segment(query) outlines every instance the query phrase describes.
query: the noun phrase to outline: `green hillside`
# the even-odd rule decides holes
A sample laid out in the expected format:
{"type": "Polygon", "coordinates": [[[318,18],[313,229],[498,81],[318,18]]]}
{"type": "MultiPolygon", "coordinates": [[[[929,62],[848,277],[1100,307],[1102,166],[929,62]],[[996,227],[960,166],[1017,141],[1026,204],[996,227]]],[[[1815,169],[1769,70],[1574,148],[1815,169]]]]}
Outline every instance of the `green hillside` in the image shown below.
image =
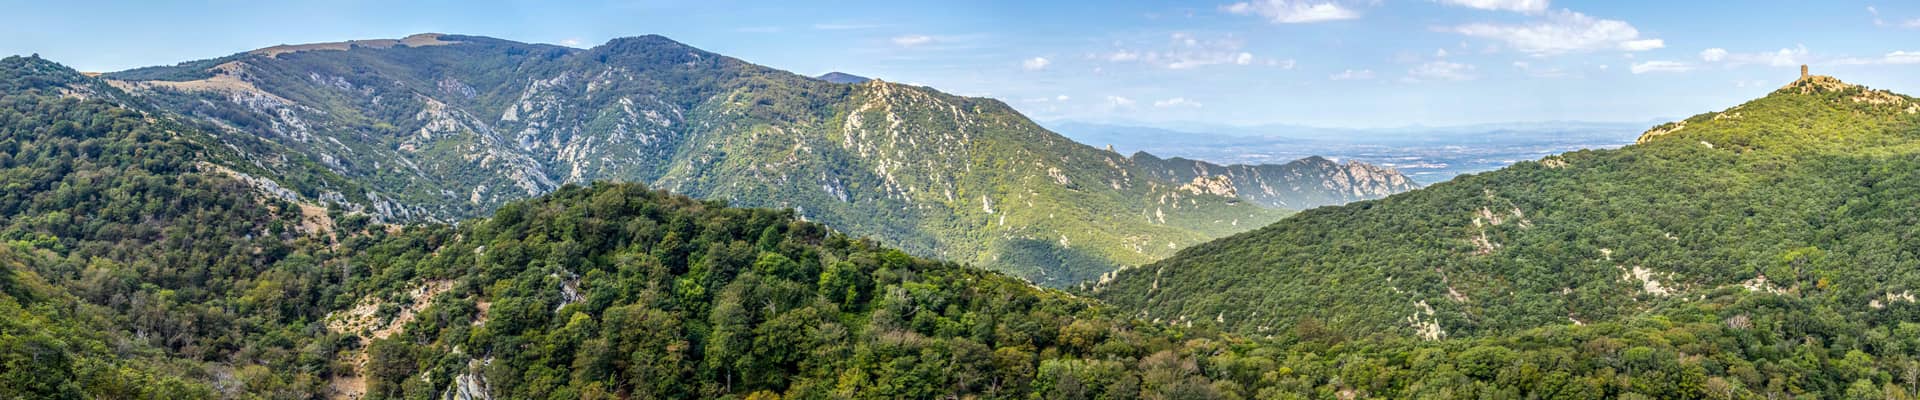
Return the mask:
{"type": "Polygon", "coordinates": [[[38,58],[8,57],[0,65],[0,173],[0,279],[0,398],[214,398],[216,377],[258,396],[312,392],[317,381],[283,380],[274,371],[324,371],[334,336],[316,336],[309,325],[343,288],[334,269],[321,267],[331,240],[319,226],[334,230],[327,214],[303,215],[304,209],[217,162],[239,164],[230,149],[208,145],[216,140],[189,124],[153,115],[107,84],[38,58]],[[301,339],[317,347],[296,347],[293,337],[301,339]]]}
{"type": "MultiPolygon", "coordinates": [[[[567,185],[539,198],[505,204],[491,217],[458,224],[380,225],[366,215],[327,210],[244,170],[261,167],[202,125],[142,111],[153,109],[99,81],[42,59],[12,57],[0,65],[0,252],[0,398],[314,399],[917,398],[1044,399],[1565,398],[1915,398],[1920,332],[1909,302],[1888,300],[1866,313],[1844,306],[1838,279],[1764,297],[1729,288],[1621,320],[1534,328],[1491,337],[1427,341],[1391,333],[1354,333],[1314,319],[1270,335],[1243,335],[1124,317],[1132,312],[986,270],[917,258],[798,219],[795,211],[735,208],[629,184],[567,185]]],[[[1807,273],[1834,269],[1835,251],[1782,261],[1807,273]]],[[[323,168],[309,169],[314,182],[344,182],[323,168]]]]}
{"type": "Polygon", "coordinates": [[[509,202],[536,196],[568,183],[635,182],[744,206],[794,208],[801,217],[921,255],[987,266],[1055,287],[1084,282],[1118,267],[1155,261],[1179,248],[1272,222],[1290,211],[1260,205],[1300,208],[1377,197],[1412,185],[1380,185],[1372,180],[1407,181],[1396,172],[1358,165],[1304,164],[1288,167],[1286,182],[1261,187],[1245,198],[1207,188],[1206,180],[1239,175],[1169,176],[1162,160],[1147,164],[1078,143],[1046,130],[997,100],[947,95],[929,88],[872,80],[843,84],[801,76],[697,49],[659,36],[621,38],[587,50],[471,36],[422,34],[400,39],[278,46],[221,58],[107,74],[114,84],[169,111],[203,123],[272,178],[310,201],[392,222],[452,221],[483,215],[509,202]],[[310,165],[324,166],[327,174],[313,174],[310,165]],[[1372,172],[1357,178],[1348,168],[1372,172]],[[346,181],[322,181],[329,173],[346,181]]]}
{"type": "Polygon", "coordinates": [[[1246,333],[1280,332],[1309,319],[1347,333],[1380,332],[1435,338],[1493,335],[1536,327],[1624,320],[1727,295],[1754,301],[1793,301],[1839,319],[1874,325],[1911,320],[1920,309],[1909,292],[1920,285],[1920,205],[1909,200],[1920,194],[1919,110],[1911,98],[1842,83],[1829,77],[1810,77],[1746,104],[1654,128],[1638,144],[1621,149],[1575,152],[1458,179],[1381,200],[1308,211],[1262,229],[1188,249],[1167,260],[1124,272],[1097,290],[1097,296],[1149,319],[1211,324],[1246,333]]]}

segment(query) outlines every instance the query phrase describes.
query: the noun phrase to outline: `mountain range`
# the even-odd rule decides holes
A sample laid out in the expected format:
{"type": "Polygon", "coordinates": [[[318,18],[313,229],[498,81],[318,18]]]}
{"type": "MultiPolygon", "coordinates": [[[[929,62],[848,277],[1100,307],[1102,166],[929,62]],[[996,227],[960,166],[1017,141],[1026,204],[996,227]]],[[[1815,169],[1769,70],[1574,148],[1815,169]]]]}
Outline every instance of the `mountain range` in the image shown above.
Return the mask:
{"type": "Polygon", "coordinates": [[[1045,285],[1072,285],[1122,266],[1155,261],[1176,249],[1272,222],[1290,211],[1378,197],[1414,187],[1396,172],[1361,164],[1297,163],[1269,172],[1278,179],[1270,184],[1247,172],[1265,167],[1171,167],[1089,147],[1048,131],[997,100],[953,96],[929,89],[835,73],[814,79],[700,50],[656,35],[619,39],[587,50],[470,36],[422,34],[400,39],[276,46],[214,59],[104,74],[108,82],[168,112],[201,122],[265,173],[259,176],[309,202],[371,215],[381,221],[453,221],[483,215],[506,203],[539,195],[565,184],[604,181],[637,182],[701,198],[720,199],[744,206],[794,208],[801,217],[923,255],[1007,270],[1045,285]],[[1208,186],[1219,179],[1236,180],[1237,192],[1208,186]],[[314,165],[342,179],[319,180],[314,165]]]}
{"type": "Polygon", "coordinates": [[[1423,183],[1438,183],[1462,174],[1490,171],[1519,162],[1581,149],[1610,149],[1633,143],[1638,133],[1654,123],[1554,122],[1492,124],[1440,127],[1366,128],[1325,128],[1278,125],[1236,126],[1192,122],[1176,123],[1097,123],[1070,121],[1050,121],[1044,125],[1081,142],[1108,145],[1124,151],[1143,151],[1162,156],[1197,158],[1225,164],[1264,164],[1309,157],[1359,162],[1393,169],[1423,183]]]}
{"type": "MultiPolygon", "coordinates": [[[[0,313],[0,398],[794,398],[1221,399],[1254,398],[1915,398],[1920,392],[1920,307],[1911,291],[1920,280],[1920,212],[1911,200],[1920,194],[1920,104],[1910,97],[1810,75],[1749,103],[1654,127],[1622,149],[1571,151],[1378,199],[1304,210],[1255,230],[1179,250],[1165,260],[1110,273],[1074,292],[1045,288],[1015,276],[889,248],[896,238],[844,234],[809,208],[740,208],[733,204],[786,198],[686,197],[667,189],[729,193],[693,185],[734,171],[764,179],[826,167],[801,162],[730,170],[725,157],[675,159],[654,183],[540,181],[547,132],[571,132],[539,93],[559,86],[625,114],[626,84],[711,97],[683,110],[672,126],[752,126],[741,135],[695,130],[675,139],[755,155],[720,135],[750,144],[806,127],[815,91],[842,92],[854,111],[827,117],[826,142],[772,142],[789,154],[908,153],[902,146],[866,148],[895,130],[859,127],[901,121],[900,140],[940,142],[922,136],[1026,133],[1021,140],[1048,140],[990,102],[880,82],[838,85],[743,67],[600,83],[546,62],[595,64],[634,53],[494,42],[497,57],[419,67],[383,52],[455,52],[482,37],[435,36],[269,48],[235,57],[93,77],[36,57],[0,58],[0,313]],[[432,80],[356,81],[344,77],[460,68],[481,77],[542,69],[568,78],[530,96],[481,100],[480,91],[526,91],[461,82],[476,93],[467,107],[548,123],[479,129],[466,109],[411,91],[432,80]],[[436,167],[463,179],[537,188],[480,216],[442,224],[436,215],[484,205],[404,202],[436,167]],[[365,57],[334,70],[276,69],[258,66],[317,56],[365,57]],[[453,159],[389,157],[408,145],[462,155],[453,159]],[[299,76],[312,85],[270,93],[257,83],[299,76]],[[725,91],[697,84],[708,79],[746,82],[725,91]],[[942,121],[937,128],[904,128],[914,121],[942,121]]],[[[1144,189],[1116,193],[1185,193],[1166,205],[1255,207],[1245,188],[1289,184],[1290,171],[1118,154],[1066,143],[1066,157],[1103,157],[1144,189]]],[[[1070,159],[1017,159],[991,166],[1002,172],[1056,165],[1069,182],[1044,177],[1002,183],[1071,200],[1101,199],[1070,159]]],[[[648,72],[732,62],[667,44],[657,64],[616,64],[648,72]]],[[[940,175],[902,175],[899,187],[876,178],[869,199],[921,196],[940,175]]],[[[655,132],[613,121],[604,141],[655,132]]],[[[632,166],[609,161],[581,164],[582,175],[632,166]]],[[[640,37],[603,46],[651,48],[665,39],[640,37]]]]}
{"type": "Polygon", "coordinates": [[[1920,193],[1914,148],[1920,107],[1911,97],[1845,83],[1830,77],[1811,75],[1767,96],[1732,108],[1657,126],[1624,149],[1570,152],[1461,178],[1388,198],[1308,211],[1267,227],[1188,249],[1166,260],[1121,273],[1095,290],[1100,298],[1154,320],[1195,321],[1249,334],[1285,331],[1305,321],[1352,334],[1389,331],[1429,338],[1494,335],[1544,326],[1624,320],[1707,302],[1731,303],[1716,311],[1723,318],[1760,313],[1746,310],[1749,295],[1805,299],[1806,304],[1874,321],[1901,320],[1915,312],[1910,291],[1920,283],[1920,253],[1911,240],[1920,217],[1910,202],[1894,200],[1920,193]]]}

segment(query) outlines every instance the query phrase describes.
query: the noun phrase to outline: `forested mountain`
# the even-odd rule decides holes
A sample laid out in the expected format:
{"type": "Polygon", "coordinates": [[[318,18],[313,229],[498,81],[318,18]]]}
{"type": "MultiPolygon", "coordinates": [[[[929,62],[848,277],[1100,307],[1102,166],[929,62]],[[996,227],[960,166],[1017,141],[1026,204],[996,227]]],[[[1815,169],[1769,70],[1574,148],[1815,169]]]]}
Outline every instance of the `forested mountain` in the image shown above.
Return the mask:
{"type": "MultiPolygon", "coordinates": [[[[1653,128],[1636,145],[1617,150],[1575,152],[1458,179],[1385,199],[1308,211],[1262,229],[1188,249],[1169,259],[1122,273],[1097,289],[1098,296],[1149,319],[1212,324],[1248,334],[1285,331],[1307,320],[1350,334],[1382,331],[1433,338],[1488,335],[1544,326],[1623,320],[1707,299],[1732,298],[1746,304],[1782,303],[1818,309],[1822,318],[1880,326],[1920,316],[1911,291],[1920,287],[1920,204],[1908,200],[1920,195],[1920,107],[1910,98],[1813,75],[1746,104],[1653,128]]],[[[1784,321],[1759,319],[1775,312],[1753,312],[1753,326],[1784,321]]],[[[1747,310],[1721,312],[1745,321],[1747,310]]]]}
{"type": "MultiPolygon", "coordinates": [[[[1915,398],[1920,327],[1904,299],[1843,308],[1846,279],[1815,281],[1763,296],[1728,288],[1622,320],[1535,328],[1492,337],[1424,341],[1390,333],[1358,334],[1336,329],[1339,320],[1308,320],[1269,335],[1239,335],[1127,317],[1132,312],[993,272],[914,257],[798,219],[796,211],[734,208],[628,184],[564,185],[537,199],[508,203],[490,217],[458,224],[381,225],[367,214],[325,209],[256,175],[262,162],[218,137],[232,132],[171,117],[99,81],[38,58],[0,59],[0,273],[0,398],[518,399],[707,398],[739,399],[910,398],[1057,399],[1532,398],[1915,398]]],[[[1812,275],[1838,269],[1836,252],[1784,259],[1781,264],[1812,275]]],[[[1683,131],[1636,148],[1681,140],[1728,140],[1683,131]]],[[[314,183],[344,181],[322,167],[305,169],[314,183]]],[[[1845,112],[1796,121],[1816,126],[1845,112]]],[[[1753,150],[1778,143],[1725,141],[1753,150]]]]}
{"type": "Polygon", "coordinates": [[[327,263],[334,233],[365,226],[366,217],[344,219],[339,225],[319,208],[287,201],[247,174],[220,165],[238,160],[236,154],[196,127],[153,112],[105,83],[39,58],[10,57],[0,61],[0,189],[0,268],[0,384],[0,398],[206,398],[221,391],[279,397],[276,393],[309,393],[337,338],[312,329],[336,295],[346,291],[337,263],[327,263]],[[216,379],[232,385],[210,385],[216,379]]]}
{"type": "MultiPolygon", "coordinates": [[[[1403,188],[1344,181],[1354,166],[1310,164],[1297,182],[1266,186],[1249,202],[1203,184],[1221,176],[1169,179],[1161,168],[1071,141],[1042,128],[998,100],[951,96],[931,89],[873,80],[814,79],[710,53],[657,36],[618,39],[590,49],[520,43],[482,37],[424,34],[402,39],[278,46],[216,59],[107,74],[114,84],[169,111],[203,121],[268,175],[306,199],[372,215],[382,221],[456,221],[572,183],[603,181],[639,182],[689,195],[747,206],[793,208],[799,216],[921,255],[993,267],[1048,285],[1076,284],[1117,267],[1154,261],[1182,247],[1274,221],[1287,212],[1255,203],[1301,208],[1373,197],[1403,188]],[[300,164],[319,165],[348,182],[322,181],[300,164]]],[[[1382,179],[1405,181],[1395,171],[1365,168],[1382,179]]]]}
{"type": "Polygon", "coordinates": [[[815,78],[833,83],[850,84],[864,83],[872,79],[864,77],[840,72],[830,72],[819,76],[815,78]]]}

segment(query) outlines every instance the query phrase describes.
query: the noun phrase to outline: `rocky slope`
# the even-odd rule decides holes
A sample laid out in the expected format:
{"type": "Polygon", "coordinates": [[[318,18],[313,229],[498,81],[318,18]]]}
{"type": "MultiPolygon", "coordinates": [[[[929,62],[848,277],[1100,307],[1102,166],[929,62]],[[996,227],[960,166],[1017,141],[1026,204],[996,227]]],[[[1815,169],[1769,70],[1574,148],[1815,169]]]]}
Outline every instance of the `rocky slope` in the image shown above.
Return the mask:
{"type": "Polygon", "coordinates": [[[1238,197],[1274,208],[1303,209],[1379,198],[1417,188],[1418,184],[1395,170],[1357,162],[1339,163],[1317,156],[1277,165],[1271,164],[1252,165],[1238,164],[1223,166],[1202,161],[1182,158],[1161,159],[1145,152],[1139,152],[1130,157],[1130,161],[1141,166],[1154,177],[1175,182],[1184,182],[1206,192],[1238,197]]]}
{"type": "Polygon", "coordinates": [[[1920,192],[1920,137],[1913,134],[1920,117],[1912,98],[1811,76],[1744,105],[1657,127],[1626,149],[1566,153],[1377,200],[1307,211],[1261,229],[1184,250],[1169,259],[1123,272],[1098,288],[1097,295],[1146,319],[1212,325],[1249,333],[1277,333],[1306,325],[1355,334],[1382,332],[1433,339],[1512,332],[1535,327],[1613,321],[1693,306],[1703,299],[1787,296],[1871,321],[1897,320],[1917,310],[1906,294],[1920,284],[1920,249],[1915,248],[1920,206],[1909,200],[1920,192]]]}
{"type": "MultiPolygon", "coordinates": [[[[221,58],[108,74],[115,84],[170,111],[203,121],[262,168],[286,173],[282,184],[306,198],[373,215],[384,221],[456,221],[575,182],[612,181],[638,182],[739,205],[795,208],[801,216],[856,235],[871,236],[918,254],[990,266],[1054,286],[1083,281],[1121,265],[1137,265],[1169,255],[1175,249],[1270,222],[1286,212],[1252,204],[1230,194],[1161,177],[1133,160],[1073,142],[1038,126],[1000,101],[947,95],[931,89],[875,80],[846,85],[802,76],[703,51],[657,36],[620,39],[586,50],[469,36],[425,34],[397,40],[281,46],[221,58]],[[289,166],[318,164],[350,181],[327,181],[289,166]]],[[[1338,188],[1312,182],[1293,182],[1262,195],[1290,195],[1291,187],[1315,194],[1338,188]]]]}

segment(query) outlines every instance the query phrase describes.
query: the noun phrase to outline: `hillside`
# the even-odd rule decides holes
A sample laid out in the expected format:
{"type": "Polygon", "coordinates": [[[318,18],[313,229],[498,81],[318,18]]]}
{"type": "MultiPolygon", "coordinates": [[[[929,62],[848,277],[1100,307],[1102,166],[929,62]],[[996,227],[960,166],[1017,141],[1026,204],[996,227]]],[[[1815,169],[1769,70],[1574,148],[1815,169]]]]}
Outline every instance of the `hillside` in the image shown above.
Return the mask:
{"type": "Polygon", "coordinates": [[[1152,320],[1212,324],[1244,333],[1280,333],[1307,321],[1347,333],[1382,332],[1430,338],[1480,336],[1547,326],[1617,321],[1686,307],[1703,299],[1730,298],[1763,301],[1777,297],[1802,301],[1834,317],[1873,325],[1910,320],[1920,311],[1910,292],[1920,286],[1919,205],[1905,200],[1920,194],[1919,107],[1908,97],[1816,76],[1799,80],[1759,100],[1651,129],[1637,144],[1622,149],[1566,153],[1377,200],[1307,211],[1258,230],[1187,249],[1164,261],[1124,272],[1096,289],[1097,296],[1152,320]]]}
{"type": "MultiPolygon", "coordinates": [[[[993,267],[1048,285],[1070,285],[1122,266],[1146,263],[1171,254],[1172,250],[1274,221],[1287,212],[1189,185],[1192,179],[1167,180],[1125,157],[1073,142],[1042,128],[999,101],[948,95],[931,89],[874,80],[845,85],[802,76],[703,51],[657,36],[620,39],[586,50],[469,36],[424,34],[406,39],[279,47],[214,59],[107,74],[114,84],[173,112],[205,122],[229,143],[267,142],[240,146],[257,166],[286,174],[279,182],[308,199],[375,216],[380,221],[452,221],[482,215],[512,201],[533,197],[564,184],[603,181],[635,182],[744,206],[794,208],[801,217],[921,255],[993,267]],[[325,182],[286,167],[301,162],[319,165],[350,182],[325,182]]],[[[1346,182],[1298,182],[1266,195],[1290,200],[1358,198],[1339,190],[1346,182]]],[[[1307,171],[1303,176],[1342,177],[1341,171],[1307,171]]]]}
{"type": "Polygon", "coordinates": [[[312,391],[270,371],[325,370],[327,362],[302,353],[330,351],[334,337],[309,332],[303,322],[321,319],[332,296],[345,290],[328,259],[336,238],[363,231],[365,218],[337,220],[316,206],[289,201],[273,186],[222,164],[245,168],[233,152],[190,124],[147,112],[152,109],[98,80],[39,58],[8,57],[0,65],[0,153],[0,285],[0,383],[0,398],[207,398],[240,390],[268,397],[312,391]],[[316,347],[302,349],[278,337],[312,338],[316,347]],[[226,385],[209,384],[221,376],[226,385]]]}
{"type": "Polygon", "coordinates": [[[1304,209],[1378,198],[1418,188],[1418,184],[1394,170],[1357,162],[1339,163],[1317,156],[1282,164],[1263,164],[1257,165],[1237,164],[1224,166],[1203,161],[1180,158],[1162,159],[1140,151],[1129,158],[1131,162],[1139,165],[1156,178],[1203,187],[1212,192],[1228,194],[1273,208],[1304,209]]]}
{"type": "Polygon", "coordinates": [[[0,392],[0,398],[69,399],[100,398],[452,398],[860,398],[1101,399],[1384,398],[1914,398],[1920,330],[1909,307],[1884,304],[1885,313],[1840,315],[1819,296],[1748,297],[1729,290],[1640,319],[1531,329],[1497,337],[1422,341],[1390,335],[1350,335],[1310,322],[1270,336],[1243,336],[1120,317],[1127,312],[991,271],[918,258],[800,220],[794,211],[735,208],[629,184],[567,185],[536,199],[508,203],[490,217],[458,224],[380,225],[366,215],[323,209],[242,170],[256,164],[220,142],[219,130],[144,112],[151,108],[99,81],[44,60],[15,57],[0,61],[0,206],[0,392]]]}

